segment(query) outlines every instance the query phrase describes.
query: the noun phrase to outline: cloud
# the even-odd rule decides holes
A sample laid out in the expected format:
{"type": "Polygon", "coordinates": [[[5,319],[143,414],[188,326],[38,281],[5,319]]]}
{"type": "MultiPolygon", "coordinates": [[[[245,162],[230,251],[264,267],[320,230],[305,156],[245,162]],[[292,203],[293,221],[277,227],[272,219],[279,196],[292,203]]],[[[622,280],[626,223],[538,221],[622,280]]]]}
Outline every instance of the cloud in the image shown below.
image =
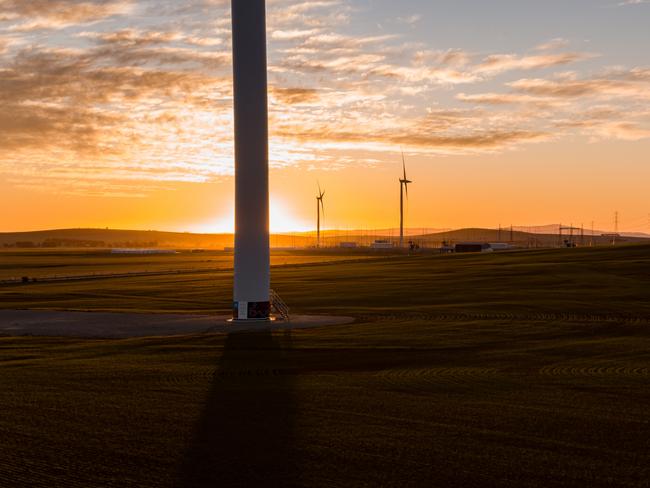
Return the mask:
{"type": "Polygon", "coordinates": [[[535,70],[568,65],[594,56],[584,53],[557,53],[547,52],[535,55],[495,54],[479,59],[473,54],[460,49],[434,50],[413,49],[413,46],[405,45],[401,51],[396,50],[394,45],[400,39],[394,35],[372,36],[350,36],[319,30],[293,30],[279,35],[280,39],[293,41],[292,46],[280,49],[284,56],[274,69],[287,73],[297,73],[302,76],[327,74],[336,79],[357,77],[366,80],[381,78],[403,82],[401,88],[404,93],[416,91],[424,86],[444,86],[477,83],[504,73],[519,70],[535,70]]]}
{"type": "Polygon", "coordinates": [[[459,49],[447,49],[449,50],[442,51],[420,50],[416,52],[413,58],[414,63],[419,66],[430,65],[432,64],[459,67],[468,65],[472,59],[472,55],[466,51],[459,49]]]}
{"type": "Polygon", "coordinates": [[[78,37],[84,37],[98,40],[104,44],[114,44],[125,45],[131,48],[162,44],[182,39],[183,36],[177,32],[151,31],[144,31],[130,28],[132,29],[124,29],[116,31],[102,32],[81,32],[78,37]]]}
{"type": "MultiPolygon", "coordinates": [[[[0,0],[0,18],[5,18],[0,41],[0,172],[16,181],[38,185],[53,179],[66,191],[91,194],[124,195],[133,187],[139,195],[174,182],[202,182],[232,174],[232,109],[229,2],[225,0],[191,0],[165,2],[113,0],[36,0],[32,2],[0,0]],[[46,35],[28,29],[72,27],[77,28],[46,35]],[[137,12],[126,21],[115,16],[137,12]]],[[[556,52],[567,46],[564,40],[551,40],[526,53],[475,53],[453,47],[434,49],[399,34],[358,33],[348,25],[356,12],[346,0],[269,0],[270,127],[273,167],[313,165],[326,160],[336,169],[346,164],[364,164],[351,159],[332,161],[330,150],[345,148],[380,153],[403,146],[424,154],[492,153],[577,133],[596,138],[635,140],[647,137],[650,69],[610,70],[595,76],[536,74],[524,79],[519,72],[568,67],[592,56],[584,53],[556,52]]]]}
{"type": "Polygon", "coordinates": [[[416,24],[422,20],[422,15],[418,14],[413,14],[406,16],[399,17],[398,16],[397,21],[404,24],[411,25],[411,26],[416,24]]]}
{"type": "MultiPolygon", "coordinates": [[[[79,36],[96,40],[97,45],[95,49],[88,51],[88,57],[95,62],[100,60],[121,66],[162,65],[172,65],[177,67],[189,64],[199,65],[213,69],[226,66],[230,61],[230,52],[212,49],[208,50],[198,50],[184,44],[197,45],[195,37],[172,31],[142,31],[131,29],[119,30],[121,31],[95,33],[91,32],[82,32],[79,36]]],[[[208,44],[222,44],[213,42],[208,44]]]]}
{"type": "Polygon", "coordinates": [[[10,29],[17,31],[28,31],[42,29],[58,29],[78,24],[83,24],[101,20],[116,15],[128,14],[134,7],[133,1],[127,0],[0,0],[0,18],[19,22],[12,25],[10,29]]]}
{"type": "Polygon", "coordinates": [[[569,41],[563,38],[555,38],[543,43],[542,43],[535,47],[535,50],[540,51],[554,51],[569,46],[569,41]]]}
{"type": "Polygon", "coordinates": [[[637,141],[650,138],[650,128],[643,126],[638,122],[624,120],[630,114],[624,114],[617,112],[612,112],[608,114],[603,114],[580,116],[561,121],[556,124],[558,129],[564,129],[577,130],[581,133],[589,137],[590,141],[595,142],[605,140],[637,141]]]}
{"type": "Polygon", "coordinates": [[[10,66],[3,69],[0,78],[0,103],[3,107],[0,117],[0,169],[26,177],[44,173],[86,187],[84,181],[95,179],[114,182],[118,180],[169,181],[202,181],[219,174],[228,172],[228,162],[215,157],[211,165],[207,164],[208,153],[202,154],[208,147],[219,147],[219,139],[226,142],[229,135],[229,82],[227,78],[205,75],[190,71],[107,65],[103,52],[30,48],[16,53],[10,66]],[[225,121],[222,131],[214,130],[220,113],[225,121]]]}
{"type": "Polygon", "coordinates": [[[291,88],[271,87],[271,95],[277,99],[281,103],[291,105],[305,103],[311,103],[319,101],[320,98],[318,90],[309,88],[291,88]]]}
{"type": "Polygon", "coordinates": [[[421,126],[413,126],[405,130],[389,130],[374,132],[359,130],[352,131],[310,130],[295,128],[280,129],[275,131],[276,136],[286,138],[297,139],[306,143],[323,143],[338,147],[342,144],[349,144],[356,148],[384,150],[401,146],[423,150],[430,153],[460,153],[489,152],[503,149],[518,144],[536,142],[548,139],[549,135],[542,132],[519,130],[504,131],[498,130],[489,130],[472,132],[465,134],[437,134],[426,130],[428,123],[421,126]]]}
{"type": "Polygon", "coordinates": [[[465,102],[484,105],[501,105],[524,104],[533,104],[549,106],[550,102],[543,97],[537,97],[526,95],[510,93],[490,93],[470,94],[460,93],[456,95],[456,99],[465,102]]]}
{"type": "Polygon", "coordinates": [[[309,0],[305,1],[283,0],[274,0],[269,3],[268,16],[269,23],[272,28],[276,29],[284,27],[294,29],[296,25],[301,25],[309,28],[313,28],[336,25],[342,25],[347,23],[352,9],[347,3],[342,0],[309,0]]]}
{"type": "Polygon", "coordinates": [[[597,127],[596,133],[601,135],[605,139],[615,138],[621,140],[634,141],[638,141],[643,139],[650,138],[650,128],[643,128],[636,124],[628,122],[610,122],[597,127]]]}
{"type": "Polygon", "coordinates": [[[521,79],[508,84],[518,92],[537,96],[563,98],[596,97],[630,97],[646,99],[650,99],[650,69],[642,68],[635,68],[627,71],[618,70],[606,73],[602,76],[582,79],[571,77],[560,79],[521,79]]]}
{"type": "Polygon", "coordinates": [[[304,40],[311,37],[315,36],[321,33],[323,31],[320,29],[292,29],[290,30],[276,30],[272,31],[271,35],[271,39],[278,41],[289,41],[304,40]]]}
{"type": "Polygon", "coordinates": [[[647,108],[647,102],[650,98],[650,70],[643,68],[635,68],[627,70],[610,70],[589,78],[579,78],[575,73],[569,73],[549,79],[522,79],[506,84],[515,91],[507,93],[497,93],[493,92],[469,94],[461,93],[457,95],[456,99],[475,106],[486,106],[522,114],[535,126],[559,137],[571,133],[578,133],[587,137],[591,140],[603,140],[612,139],[635,141],[650,137],[650,112],[647,108]]]}
{"type": "Polygon", "coordinates": [[[621,2],[617,5],[622,6],[637,5],[650,3],[650,0],[627,0],[622,2],[621,2]]]}
{"type": "Polygon", "coordinates": [[[583,53],[561,53],[557,54],[548,54],[529,56],[519,56],[511,54],[499,54],[489,56],[475,68],[478,73],[496,74],[507,71],[540,69],[565,65],[586,59],[593,56],[583,53]]]}

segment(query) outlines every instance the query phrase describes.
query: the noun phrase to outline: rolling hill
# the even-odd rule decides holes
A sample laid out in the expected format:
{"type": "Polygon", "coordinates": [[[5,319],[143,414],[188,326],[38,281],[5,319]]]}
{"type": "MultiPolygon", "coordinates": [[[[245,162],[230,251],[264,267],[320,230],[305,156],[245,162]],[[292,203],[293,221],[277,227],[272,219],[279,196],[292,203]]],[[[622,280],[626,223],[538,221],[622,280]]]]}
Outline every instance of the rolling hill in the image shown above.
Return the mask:
{"type": "MultiPolygon", "coordinates": [[[[154,231],[80,228],[81,229],[61,229],[24,232],[0,233],[0,247],[90,247],[101,248],[118,247],[191,249],[195,248],[220,249],[233,246],[234,240],[232,234],[207,234],[154,231]]],[[[504,229],[500,232],[494,229],[474,228],[466,228],[423,234],[411,229],[406,233],[407,239],[411,239],[425,247],[438,247],[444,242],[452,243],[465,241],[510,242],[519,247],[553,247],[559,245],[558,233],[541,233],[504,229]]],[[[342,230],[330,230],[322,232],[322,245],[328,247],[338,246],[342,242],[355,242],[362,245],[368,245],[378,239],[387,239],[396,242],[398,238],[398,231],[387,229],[375,231],[342,230]]],[[[285,234],[272,234],[271,239],[271,247],[306,247],[315,245],[315,232],[310,232],[285,234]]],[[[606,245],[611,243],[612,239],[599,234],[592,237],[585,233],[584,240],[579,236],[574,236],[574,241],[579,245],[606,245]]],[[[650,238],[643,235],[629,235],[620,237],[619,242],[645,242],[650,238]]]]}

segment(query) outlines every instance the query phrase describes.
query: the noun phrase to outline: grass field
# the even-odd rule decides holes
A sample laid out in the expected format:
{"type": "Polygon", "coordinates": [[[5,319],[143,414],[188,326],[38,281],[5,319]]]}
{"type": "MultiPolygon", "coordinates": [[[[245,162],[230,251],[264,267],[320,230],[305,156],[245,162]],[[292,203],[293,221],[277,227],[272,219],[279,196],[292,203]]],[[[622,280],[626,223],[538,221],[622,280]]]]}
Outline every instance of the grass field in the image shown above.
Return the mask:
{"type": "MultiPolygon", "coordinates": [[[[144,255],[111,254],[109,250],[89,250],[85,249],[71,250],[49,250],[45,249],[31,250],[0,249],[0,280],[23,277],[38,278],[46,278],[56,276],[67,276],[116,274],[134,272],[160,272],[178,270],[221,270],[233,268],[233,252],[209,251],[198,253],[183,251],[176,254],[144,255]]],[[[273,251],[271,261],[274,266],[350,260],[352,256],[334,252],[315,253],[307,251],[273,251]]],[[[354,259],[373,257],[367,254],[357,254],[354,259]]]]}
{"type": "MultiPolygon", "coordinates": [[[[363,261],[290,265],[273,268],[273,286],[297,312],[354,315],[357,324],[302,331],[116,340],[0,338],[0,486],[347,486],[502,486],[525,487],[574,486],[650,486],[650,246],[521,252],[472,256],[406,256],[363,261]]],[[[0,288],[1,308],[33,308],[226,313],[229,308],[231,280],[228,271],[207,274],[134,278],[0,288]]]]}

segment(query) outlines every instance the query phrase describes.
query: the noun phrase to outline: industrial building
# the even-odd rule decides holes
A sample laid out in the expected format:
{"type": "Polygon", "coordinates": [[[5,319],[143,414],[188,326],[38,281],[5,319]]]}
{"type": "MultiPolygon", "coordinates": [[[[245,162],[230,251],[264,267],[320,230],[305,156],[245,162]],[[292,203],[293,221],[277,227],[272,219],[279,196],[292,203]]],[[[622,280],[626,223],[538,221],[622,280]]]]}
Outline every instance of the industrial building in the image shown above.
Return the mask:
{"type": "Polygon", "coordinates": [[[394,246],[392,242],[388,240],[375,240],[371,245],[372,250],[373,249],[392,249],[394,246]]]}
{"type": "Polygon", "coordinates": [[[455,244],[454,248],[454,252],[459,253],[472,253],[489,252],[493,252],[494,250],[489,243],[464,242],[455,244]]]}

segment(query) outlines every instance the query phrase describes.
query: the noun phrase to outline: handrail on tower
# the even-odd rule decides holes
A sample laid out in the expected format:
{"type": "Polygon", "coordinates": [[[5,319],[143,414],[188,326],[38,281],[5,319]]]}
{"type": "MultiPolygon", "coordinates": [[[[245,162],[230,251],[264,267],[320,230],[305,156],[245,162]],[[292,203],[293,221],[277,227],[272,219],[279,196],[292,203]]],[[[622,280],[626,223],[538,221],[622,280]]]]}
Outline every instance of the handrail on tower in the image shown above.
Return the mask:
{"type": "Polygon", "coordinates": [[[272,310],[274,310],[285,322],[290,322],[290,310],[286,303],[282,299],[272,288],[270,291],[270,298],[272,310]]]}

